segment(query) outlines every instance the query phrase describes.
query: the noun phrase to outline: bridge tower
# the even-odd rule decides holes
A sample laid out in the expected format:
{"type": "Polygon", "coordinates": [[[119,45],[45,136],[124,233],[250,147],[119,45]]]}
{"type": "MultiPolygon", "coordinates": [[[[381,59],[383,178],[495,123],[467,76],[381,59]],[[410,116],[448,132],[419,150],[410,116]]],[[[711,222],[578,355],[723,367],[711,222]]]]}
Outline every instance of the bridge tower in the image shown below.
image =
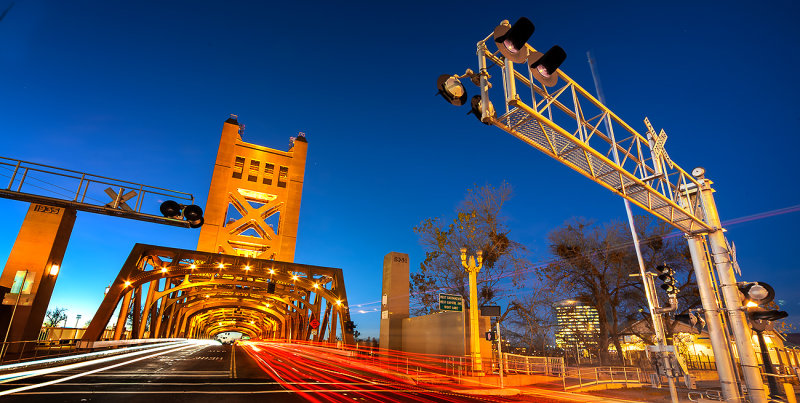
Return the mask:
{"type": "Polygon", "coordinates": [[[241,138],[243,126],[239,124],[236,115],[232,115],[224,123],[205,210],[205,223],[201,229],[197,250],[200,251],[290,262],[294,261],[296,240],[307,150],[307,141],[302,134],[294,139],[292,147],[285,152],[245,142],[241,138]]]}

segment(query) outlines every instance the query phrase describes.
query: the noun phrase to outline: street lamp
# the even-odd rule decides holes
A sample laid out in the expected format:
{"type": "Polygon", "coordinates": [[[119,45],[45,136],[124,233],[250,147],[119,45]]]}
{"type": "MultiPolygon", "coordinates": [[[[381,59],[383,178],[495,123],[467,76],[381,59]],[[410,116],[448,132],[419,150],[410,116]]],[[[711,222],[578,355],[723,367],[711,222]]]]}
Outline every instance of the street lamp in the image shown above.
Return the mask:
{"type": "Polygon", "coordinates": [[[474,256],[467,257],[467,248],[460,248],[462,265],[467,271],[469,278],[470,306],[470,340],[472,364],[472,370],[479,376],[483,376],[483,370],[480,349],[478,318],[477,283],[476,277],[482,266],[482,251],[478,250],[476,253],[477,257],[477,264],[474,256]]]}

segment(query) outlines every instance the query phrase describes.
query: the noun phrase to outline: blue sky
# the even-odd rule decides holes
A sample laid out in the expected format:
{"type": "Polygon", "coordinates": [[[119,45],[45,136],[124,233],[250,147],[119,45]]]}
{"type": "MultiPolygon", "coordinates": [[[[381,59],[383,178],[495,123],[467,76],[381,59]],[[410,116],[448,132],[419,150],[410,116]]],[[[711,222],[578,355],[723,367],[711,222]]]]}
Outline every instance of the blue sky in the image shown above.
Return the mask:
{"type": "MultiPolygon", "coordinates": [[[[409,253],[414,268],[424,256],[412,228],[425,217],[449,216],[472,184],[510,182],[516,195],[508,205],[510,236],[528,245],[533,261],[546,261],[546,233],[576,215],[598,220],[625,219],[621,199],[496,128],[485,126],[434,96],[437,76],[476,67],[475,45],[502,20],[528,16],[537,27],[530,44],[544,50],[557,43],[569,53],[562,70],[594,92],[585,52],[590,49],[596,57],[609,108],[642,133],[644,116],[669,133],[669,156],[686,169],[702,165],[715,184],[717,203],[723,221],[800,205],[795,166],[798,145],[798,81],[795,74],[800,57],[800,6],[787,0],[753,8],[752,2],[505,2],[499,7],[476,2],[441,3],[311,2],[271,5],[260,2],[36,2],[20,0],[0,24],[0,155],[190,192],[204,205],[222,122],[234,112],[246,126],[244,140],[284,150],[299,130],[308,134],[309,150],[295,262],[344,268],[350,307],[379,301],[382,257],[390,251],[409,253]]],[[[199,232],[79,212],[51,305],[68,306],[71,324],[76,313],[90,318],[135,242],[194,249],[199,232]]],[[[791,315],[800,315],[799,265],[795,252],[800,213],[796,212],[729,225],[727,236],[736,243],[744,279],[771,282],[791,315]]],[[[6,261],[28,205],[0,199],[0,262],[6,261]]],[[[353,314],[363,334],[377,336],[378,313],[353,314]]]]}

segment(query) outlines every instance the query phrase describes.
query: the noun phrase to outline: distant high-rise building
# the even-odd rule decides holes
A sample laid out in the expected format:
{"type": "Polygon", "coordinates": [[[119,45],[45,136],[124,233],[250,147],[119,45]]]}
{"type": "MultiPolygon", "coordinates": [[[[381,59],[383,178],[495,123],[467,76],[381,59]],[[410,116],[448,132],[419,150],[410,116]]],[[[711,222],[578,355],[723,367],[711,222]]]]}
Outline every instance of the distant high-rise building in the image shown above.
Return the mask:
{"type": "Polygon", "coordinates": [[[555,308],[557,324],[557,330],[555,333],[556,344],[559,348],[566,349],[582,349],[595,346],[597,345],[599,336],[599,318],[597,310],[592,306],[577,300],[564,300],[556,303],[555,308]]]}

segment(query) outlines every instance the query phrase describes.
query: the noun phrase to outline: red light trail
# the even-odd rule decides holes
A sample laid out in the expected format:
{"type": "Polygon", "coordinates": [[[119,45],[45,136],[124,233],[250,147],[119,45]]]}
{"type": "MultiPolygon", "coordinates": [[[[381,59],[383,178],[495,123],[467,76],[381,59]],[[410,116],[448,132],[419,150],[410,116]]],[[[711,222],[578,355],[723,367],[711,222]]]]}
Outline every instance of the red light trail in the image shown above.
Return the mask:
{"type": "MultiPolygon", "coordinates": [[[[311,402],[352,402],[355,398],[373,402],[460,402],[481,400],[486,401],[508,401],[500,398],[458,396],[456,385],[446,385],[456,379],[447,373],[456,368],[449,368],[449,357],[349,347],[337,349],[325,344],[307,343],[289,343],[274,341],[249,341],[238,344],[254,359],[261,369],[274,378],[285,388],[294,392],[311,402]],[[419,379],[426,379],[429,383],[420,383],[419,379]]],[[[464,362],[463,367],[468,367],[468,363],[464,362]]]]}

